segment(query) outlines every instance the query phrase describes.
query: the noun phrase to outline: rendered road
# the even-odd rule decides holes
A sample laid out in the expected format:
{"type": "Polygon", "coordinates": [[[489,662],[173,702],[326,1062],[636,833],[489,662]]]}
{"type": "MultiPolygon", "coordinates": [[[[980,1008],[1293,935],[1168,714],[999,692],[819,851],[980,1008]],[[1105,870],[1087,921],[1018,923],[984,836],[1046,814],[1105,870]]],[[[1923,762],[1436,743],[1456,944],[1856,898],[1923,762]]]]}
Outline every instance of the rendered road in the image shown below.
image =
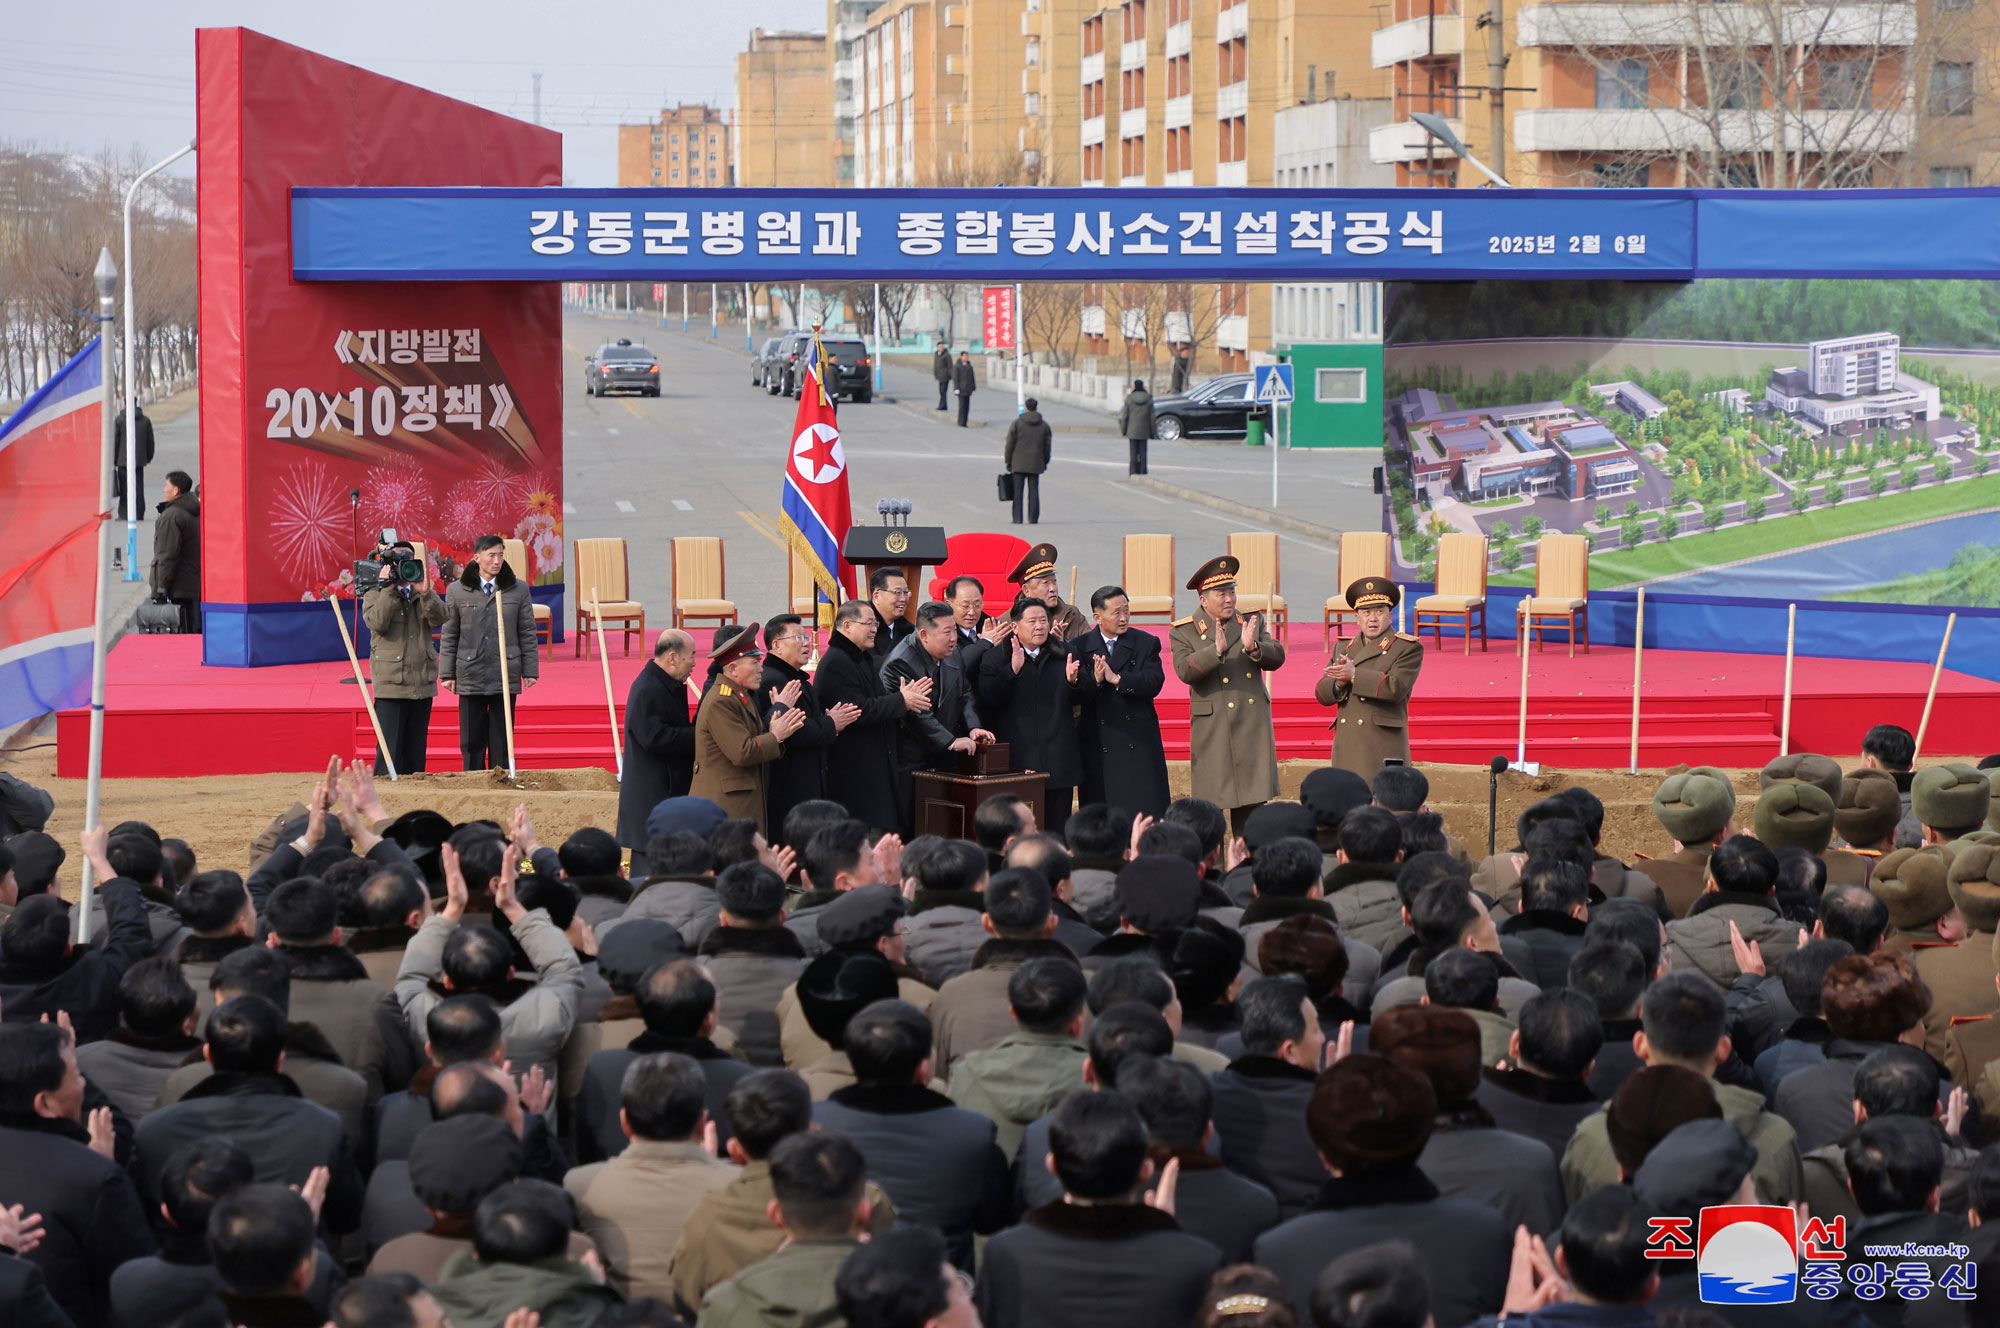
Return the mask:
{"type": "MultiPolygon", "coordinates": [[[[797,402],[752,386],[741,324],[723,327],[713,342],[699,324],[691,337],[641,321],[597,318],[570,310],[565,321],[565,539],[620,535],[628,541],[635,597],[647,605],[649,631],[670,623],[669,541],[675,536],[723,537],[728,591],[747,621],[760,621],[785,609],[787,560],[776,533],[782,478],[797,402]],[[618,336],[642,340],[661,357],[662,397],[590,398],[582,393],[583,355],[618,336]]],[[[1115,418],[1056,405],[1044,412],[1055,432],[1052,468],[1043,478],[1041,524],[1013,527],[1010,508],[994,500],[1006,425],[1015,416],[1014,392],[997,386],[974,393],[972,419],[985,427],[960,430],[945,416],[888,402],[840,403],[839,415],[855,519],[875,524],[879,498],[909,499],[912,524],[944,526],[948,532],[1005,531],[1057,544],[1065,596],[1071,564],[1077,565],[1077,598],[1086,604],[1092,588],[1121,579],[1122,537],[1128,533],[1172,533],[1181,583],[1207,558],[1225,552],[1228,533],[1273,528],[1149,491],[1128,482],[1125,442],[1108,432],[1115,418]]],[[[1204,492],[1227,478],[1234,493],[1270,477],[1268,453],[1234,444],[1153,444],[1150,453],[1153,478],[1204,492]]],[[[1298,623],[1318,626],[1323,600],[1335,591],[1335,550],[1327,543],[1279,531],[1283,592],[1298,623]]],[[[1373,456],[1285,453],[1280,464],[1344,474],[1338,512],[1287,506],[1289,514],[1332,528],[1375,527],[1379,508],[1366,479],[1373,456]]],[[[924,408],[936,404],[929,373],[893,365],[886,370],[885,393],[924,408]]],[[[1005,587],[987,586],[988,609],[1007,603],[1005,587]]],[[[1196,597],[1183,590],[1177,612],[1190,613],[1196,597]]]]}

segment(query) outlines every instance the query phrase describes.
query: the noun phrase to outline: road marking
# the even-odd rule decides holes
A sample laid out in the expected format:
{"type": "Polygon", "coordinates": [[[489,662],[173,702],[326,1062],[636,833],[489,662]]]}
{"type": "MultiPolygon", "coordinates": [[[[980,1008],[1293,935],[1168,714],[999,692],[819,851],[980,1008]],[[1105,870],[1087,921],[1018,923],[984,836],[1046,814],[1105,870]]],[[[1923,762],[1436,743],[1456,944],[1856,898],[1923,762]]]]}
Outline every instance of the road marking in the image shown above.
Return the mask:
{"type": "Polygon", "coordinates": [[[620,512],[629,514],[635,511],[634,505],[628,501],[622,500],[617,500],[615,506],[620,512]]]}
{"type": "Polygon", "coordinates": [[[736,514],[748,524],[753,530],[781,548],[788,548],[787,542],[779,535],[768,519],[760,514],[739,510],[736,514]]]}
{"type": "Polygon", "coordinates": [[[673,506],[678,510],[685,512],[691,512],[693,509],[692,505],[686,501],[681,499],[673,499],[673,506]]]}
{"type": "Polygon", "coordinates": [[[615,427],[606,427],[606,433],[610,436],[619,436],[620,430],[615,427]]]}

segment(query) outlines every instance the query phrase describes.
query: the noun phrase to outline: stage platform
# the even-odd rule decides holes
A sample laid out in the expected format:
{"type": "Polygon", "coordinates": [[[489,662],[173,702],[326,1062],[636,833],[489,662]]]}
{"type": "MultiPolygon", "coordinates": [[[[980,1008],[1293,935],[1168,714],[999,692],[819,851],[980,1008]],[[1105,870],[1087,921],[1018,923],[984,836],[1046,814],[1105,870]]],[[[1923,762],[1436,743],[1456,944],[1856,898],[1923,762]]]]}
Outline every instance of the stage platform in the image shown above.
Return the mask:
{"type": "MultiPolygon", "coordinates": [[[[126,636],[109,661],[104,772],[113,778],[305,771],[323,767],[327,754],[373,757],[376,743],[346,662],[249,669],[203,667],[196,636],[126,636]]],[[[1758,766],[1778,753],[1784,660],[1781,656],[1647,649],[1644,660],[1640,763],[1649,768],[1685,763],[1758,766]]],[[[1528,759],[1561,768],[1617,768],[1628,761],[1633,663],[1631,650],[1602,646],[1572,658],[1555,645],[1530,656],[1528,759]]],[[[1419,762],[1476,763],[1515,751],[1520,665],[1510,640],[1464,656],[1450,638],[1442,651],[1429,650],[1412,715],[1414,755],[1419,762]]],[[[1918,727],[1931,669],[1923,663],[1804,658],[1795,661],[1792,749],[1851,756],[1868,726],[1882,721],[1918,727]]],[[[542,656],[541,678],[517,710],[517,743],[526,768],[613,767],[613,756],[601,665],[594,654],[579,661],[568,644],[542,656]]],[[[1325,758],[1332,716],[1311,695],[1326,660],[1318,629],[1294,630],[1288,663],[1274,675],[1273,715],[1281,758],[1325,758]]],[[[1947,670],[1941,681],[1926,745],[1933,751],[1986,749],[2000,730],[2000,684],[1947,670]]],[[[459,770],[456,700],[446,693],[434,707],[429,749],[431,771],[459,770]]],[[[86,774],[89,711],[77,708],[59,716],[59,774],[79,779],[86,774]]],[[[1159,704],[1169,759],[1186,759],[1187,691],[1170,669],[1159,704]]],[[[614,641],[610,665],[619,707],[645,658],[622,655],[614,641]]]]}

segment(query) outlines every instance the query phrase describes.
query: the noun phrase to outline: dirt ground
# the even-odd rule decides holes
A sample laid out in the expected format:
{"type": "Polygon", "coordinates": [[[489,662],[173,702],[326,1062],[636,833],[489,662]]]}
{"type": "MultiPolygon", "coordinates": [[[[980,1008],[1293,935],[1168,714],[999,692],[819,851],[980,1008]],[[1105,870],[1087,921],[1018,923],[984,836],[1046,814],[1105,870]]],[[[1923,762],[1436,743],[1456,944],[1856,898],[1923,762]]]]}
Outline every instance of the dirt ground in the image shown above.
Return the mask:
{"type": "MultiPolygon", "coordinates": [[[[108,825],[135,818],[190,843],[202,865],[244,869],[251,840],[278,814],[311,791],[315,773],[105,781],[103,819],[108,825]]],[[[553,845],[583,825],[614,826],[618,786],[613,773],[599,769],[525,771],[511,787],[499,772],[416,775],[379,785],[382,801],[392,815],[427,807],[456,822],[482,817],[502,819],[521,803],[528,805],[542,840],[553,845]]],[[[1650,811],[1652,792],[1668,772],[1565,770],[1531,776],[1511,771],[1499,777],[1497,847],[1511,848],[1513,818],[1533,801],[1576,783],[1589,787],[1606,805],[1603,847],[1628,862],[1634,853],[1665,854],[1672,846],[1650,811]]],[[[1446,828],[1478,855],[1487,843],[1488,771],[1482,767],[1434,765],[1424,768],[1431,782],[1430,806],[1444,817],[1446,828]]],[[[85,782],[55,778],[55,750],[52,746],[0,752],[0,769],[54,793],[58,806],[49,831],[73,849],[83,822],[85,782]]],[[[1739,797],[1739,823],[1748,825],[1757,790],[1756,770],[1731,771],[1739,797]]],[[[1316,762],[1291,761],[1280,769],[1283,795],[1291,799],[1316,762]]],[[[1188,791],[1187,765],[1181,761],[1170,766],[1170,782],[1176,797],[1188,791]]],[[[1978,758],[1941,756],[1927,759],[1926,764],[1978,758]]],[[[64,880],[74,880],[73,862],[65,867],[64,880]]]]}

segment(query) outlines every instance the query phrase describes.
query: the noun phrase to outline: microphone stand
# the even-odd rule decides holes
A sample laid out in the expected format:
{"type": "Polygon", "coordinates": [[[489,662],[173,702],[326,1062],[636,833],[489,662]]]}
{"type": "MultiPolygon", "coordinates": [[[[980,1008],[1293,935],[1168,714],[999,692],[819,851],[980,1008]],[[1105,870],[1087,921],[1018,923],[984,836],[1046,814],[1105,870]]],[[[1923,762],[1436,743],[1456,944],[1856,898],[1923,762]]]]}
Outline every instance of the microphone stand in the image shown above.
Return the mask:
{"type": "Polygon", "coordinates": [[[1489,763],[1489,814],[1488,857],[1493,856],[1496,850],[1497,818],[1497,782],[1499,773],[1508,768],[1508,760],[1503,756],[1494,756],[1489,763]]]}

